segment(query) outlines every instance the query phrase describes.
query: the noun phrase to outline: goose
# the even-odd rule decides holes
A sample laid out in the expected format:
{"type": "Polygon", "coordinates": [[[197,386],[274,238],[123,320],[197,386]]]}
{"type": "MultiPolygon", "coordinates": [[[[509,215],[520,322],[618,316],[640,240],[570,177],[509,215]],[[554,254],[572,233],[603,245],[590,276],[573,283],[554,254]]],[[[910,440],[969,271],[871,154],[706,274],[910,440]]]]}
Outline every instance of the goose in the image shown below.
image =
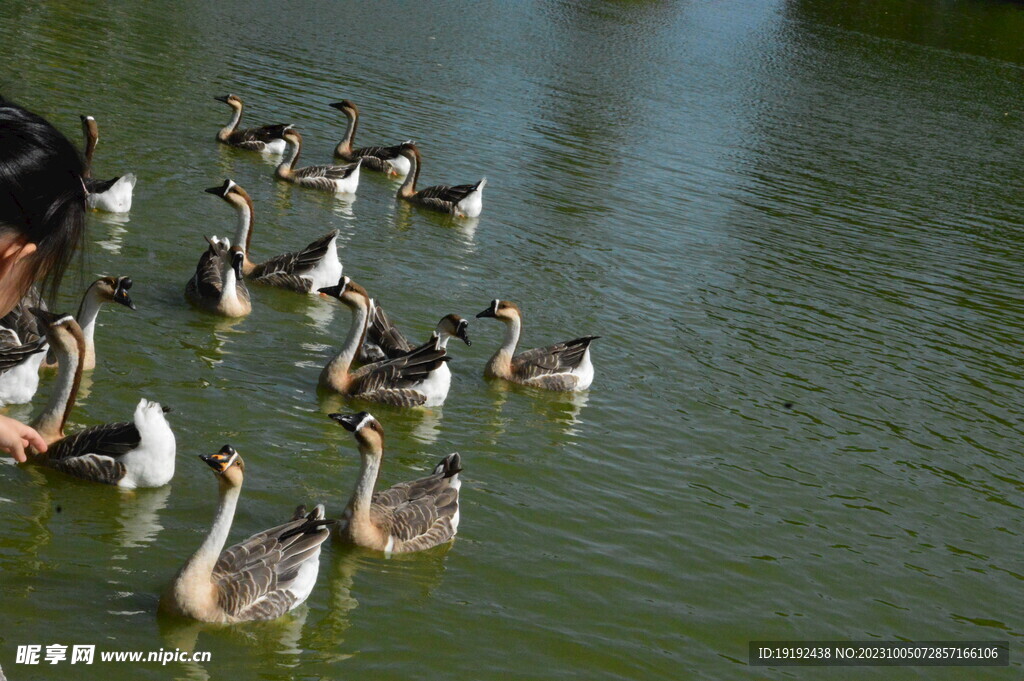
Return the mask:
{"type": "MultiPolygon", "coordinates": [[[[83,356],[83,371],[92,371],[96,366],[95,343],[94,338],[97,316],[102,305],[109,302],[114,302],[136,311],[136,307],[128,292],[133,284],[132,278],[126,276],[118,277],[105,276],[96,280],[86,289],[75,317],[82,329],[85,340],[85,348],[83,356]]],[[[57,368],[56,358],[50,353],[43,366],[48,369],[57,368]]]]}
{"type": "Polygon", "coordinates": [[[277,178],[302,186],[333,192],[354,193],[358,187],[361,159],[347,165],[331,165],[309,166],[296,169],[295,166],[301,154],[302,135],[297,131],[289,127],[284,133],[284,138],[288,145],[288,150],[275,172],[277,178]]]}
{"type": "MultiPolygon", "coordinates": [[[[375,300],[371,298],[367,332],[356,359],[362,363],[371,363],[385,359],[401,357],[415,348],[391,321],[383,309],[375,300]]],[[[458,337],[468,345],[472,344],[468,336],[468,322],[455,313],[441,318],[432,334],[438,337],[440,347],[447,349],[448,340],[452,337],[458,337]]]]}
{"type": "Polygon", "coordinates": [[[215,98],[215,100],[228,104],[233,110],[232,120],[216,134],[217,141],[226,145],[242,149],[277,154],[283,153],[286,148],[286,144],[282,136],[284,131],[288,126],[284,124],[277,124],[239,130],[238,126],[242,116],[243,102],[239,97],[231,94],[215,98]]]}
{"type": "Polygon", "coordinates": [[[31,424],[49,447],[42,453],[31,451],[27,463],[50,467],[76,477],[126,488],[159,487],[170,481],[174,474],[176,446],[175,437],[165,417],[165,409],[158,403],[141,398],[134,412],[133,422],[112,423],[93,426],[66,437],[63,429],[75,403],[82,376],[85,341],[82,329],[72,316],[56,314],[32,307],[32,312],[44,323],[48,340],[58,358],[58,372],[48,404],[31,424]]]}
{"type": "Polygon", "coordinates": [[[439,462],[429,476],[409,482],[400,483],[386,490],[373,493],[383,455],[383,428],[372,415],[364,411],[357,414],[332,413],[328,415],[355,435],[361,459],[361,470],[352,495],[338,526],[337,537],[340,541],[389,554],[423,550],[451,541],[456,534],[460,520],[459,501],[461,459],[459,453],[452,453],[439,462]]]}
{"type": "Polygon", "coordinates": [[[392,175],[402,176],[407,175],[411,167],[409,160],[400,154],[400,145],[386,147],[378,146],[363,147],[356,149],[351,148],[357,130],[359,118],[359,111],[355,104],[349,100],[343,100],[329,105],[342,112],[348,120],[348,126],[344,137],[335,148],[334,154],[335,158],[351,162],[362,160],[362,167],[392,175]]]}
{"type": "Polygon", "coordinates": [[[321,545],[329,536],[331,527],[337,521],[325,519],[324,506],[318,505],[308,514],[304,506],[299,506],[289,521],[254,535],[224,550],[233,520],[244,477],[244,463],[240,455],[228,444],[217,453],[198,457],[212,469],[218,481],[219,503],[210,532],[196,551],[184,564],[160,599],[160,610],[179,616],[212,623],[228,623],[276,619],[301,605],[310,595],[318,576],[321,545]]]}
{"type": "Polygon", "coordinates": [[[487,309],[477,314],[477,318],[494,318],[506,324],[506,336],[503,344],[486,365],[485,374],[488,378],[499,378],[524,385],[558,391],[581,391],[587,389],[592,383],[594,372],[590,359],[589,344],[600,336],[586,336],[547,347],[534,349],[514,355],[520,336],[522,319],[520,309],[516,303],[494,299],[487,309]]]}
{"type": "Polygon", "coordinates": [[[98,141],[98,126],[93,116],[80,115],[85,141],[85,169],[83,173],[83,183],[87,192],[86,201],[88,208],[113,213],[128,213],[132,205],[133,191],[138,179],[132,172],[106,181],[92,179],[91,172],[93,154],[98,141]]]}
{"type": "Polygon", "coordinates": [[[348,396],[403,407],[440,405],[446,397],[446,391],[442,393],[437,371],[448,359],[446,352],[434,338],[403,356],[365,365],[354,371],[349,370],[366,333],[369,305],[369,297],[364,289],[344,275],[337,285],[320,289],[320,293],[336,298],[352,310],[352,325],[340,351],[322,370],[319,381],[320,386],[348,396]]]}
{"type": "Polygon", "coordinates": [[[234,242],[244,249],[243,274],[249,281],[292,290],[303,293],[316,293],[319,288],[331,285],[341,278],[343,267],[338,257],[337,246],[338,230],[333,230],[307,246],[301,251],[279,255],[259,264],[253,263],[249,258],[255,219],[252,199],[246,191],[230,179],[226,179],[223,185],[204,190],[219,197],[235,208],[239,219],[234,242]]]}
{"type": "Polygon", "coordinates": [[[232,246],[229,239],[214,237],[206,239],[210,246],[202,255],[197,265],[196,272],[186,285],[186,297],[192,303],[209,311],[228,317],[241,317],[251,313],[250,296],[242,275],[244,253],[239,246],[232,246]]]}
{"type": "Polygon", "coordinates": [[[474,218],[479,216],[482,210],[482,193],[486,183],[486,177],[473,185],[460,185],[456,186],[440,185],[433,186],[417,191],[416,186],[420,174],[421,155],[416,145],[410,142],[399,145],[399,153],[410,162],[411,168],[396,196],[400,199],[435,210],[452,214],[458,217],[474,218]]]}

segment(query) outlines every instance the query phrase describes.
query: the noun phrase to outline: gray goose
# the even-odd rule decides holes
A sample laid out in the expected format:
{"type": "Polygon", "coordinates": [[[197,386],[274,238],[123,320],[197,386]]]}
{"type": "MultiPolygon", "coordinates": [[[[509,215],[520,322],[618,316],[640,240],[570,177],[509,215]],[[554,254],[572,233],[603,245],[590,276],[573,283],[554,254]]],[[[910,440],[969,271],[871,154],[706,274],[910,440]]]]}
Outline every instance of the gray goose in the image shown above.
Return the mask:
{"type": "Polygon", "coordinates": [[[138,180],[132,172],[109,180],[97,180],[92,178],[91,171],[93,154],[98,141],[98,126],[93,116],[80,116],[85,140],[85,168],[82,179],[87,192],[86,201],[88,208],[113,213],[127,213],[131,210],[134,188],[138,180]]]}
{"type": "Polygon", "coordinates": [[[456,535],[460,519],[459,502],[461,459],[458,453],[452,453],[439,462],[429,476],[408,482],[400,483],[384,491],[374,492],[383,454],[383,427],[369,412],[355,414],[336,413],[328,415],[355,435],[361,459],[361,470],[352,495],[338,526],[337,538],[343,542],[387,553],[401,553],[428,549],[450,541],[456,535]]]}
{"type": "Polygon", "coordinates": [[[458,217],[476,218],[482,211],[482,193],[486,183],[486,177],[474,184],[452,186],[446,185],[436,185],[417,191],[416,186],[419,177],[421,162],[421,155],[416,145],[410,141],[400,145],[399,153],[411,163],[411,169],[396,194],[399,199],[435,210],[452,214],[458,217]]]}
{"type": "Polygon", "coordinates": [[[354,371],[350,370],[366,332],[370,300],[366,290],[344,275],[337,285],[320,289],[320,293],[336,298],[352,310],[352,322],[348,335],[338,353],[322,370],[319,381],[321,387],[352,397],[403,407],[434,406],[442,404],[447,394],[447,385],[443,385],[440,369],[448,359],[446,352],[435,338],[399,357],[365,365],[354,371]]]}
{"type": "Polygon", "coordinates": [[[188,300],[199,307],[227,317],[241,317],[251,313],[250,296],[242,275],[244,253],[240,247],[231,245],[230,239],[214,237],[206,239],[210,247],[202,255],[197,265],[196,272],[186,285],[185,293],[188,300]]]}
{"type": "Polygon", "coordinates": [[[217,141],[226,145],[246,150],[278,154],[283,153],[287,147],[282,135],[289,126],[285,124],[276,124],[244,129],[237,129],[242,116],[243,102],[239,97],[230,94],[225,96],[215,97],[216,100],[228,104],[233,110],[233,115],[231,121],[219,131],[216,137],[217,141]]]}
{"type": "Polygon", "coordinates": [[[129,488],[158,487],[170,481],[174,474],[176,446],[175,438],[160,404],[142,398],[137,405],[132,422],[109,423],[90,427],[66,437],[63,429],[75,403],[83,372],[84,336],[80,326],[70,315],[60,315],[34,308],[32,312],[45,324],[47,337],[58,359],[58,372],[48,404],[32,424],[48,446],[46,452],[30,452],[27,463],[46,466],[83,479],[129,488]]]}
{"type": "Polygon", "coordinates": [[[354,149],[352,147],[359,120],[359,111],[355,104],[349,100],[344,100],[329,105],[340,111],[346,116],[348,123],[345,135],[334,150],[334,157],[341,160],[353,162],[361,159],[363,168],[398,176],[407,175],[411,167],[409,160],[400,154],[400,145],[386,146],[371,146],[354,149]]]}
{"type": "Polygon", "coordinates": [[[160,609],[169,613],[205,622],[224,623],[275,619],[302,604],[312,591],[318,575],[321,544],[328,538],[333,520],[325,519],[324,506],[318,505],[309,514],[303,506],[298,507],[290,521],[256,534],[225,550],[244,476],[244,463],[238,453],[228,444],[216,454],[199,456],[215,473],[219,489],[219,504],[211,531],[195,553],[187,560],[161,598],[160,609]]]}
{"type": "Polygon", "coordinates": [[[302,137],[295,129],[289,128],[284,132],[284,138],[288,146],[288,151],[274,172],[277,178],[300,186],[337,193],[355,193],[359,183],[361,159],[347,165],[327,165],[311,166],[295,168],[301,153],[302,137]]]}
{"type": "Polygon", "coordinates": [[[244,257],[242,271],[245,278],[256,283],[287,289],[302,293],[316,293],[318,289],[336,283],[342,275],[343,267],[338,257],[337,247],[338,229],[329,232],[299,251],[275,256],[259,264],[252,262],[249,257],[255,219],[253,202],[248,193],[230,179],[226,179],[223,185],[206,189],[205,191],[221,198],[236,210],[238,221],[234,243],[243,248],[244,257]]]}
{"type": "Polygon", "coordinates": [[[522,321],[520,309],[516,303],[494,299],[488,308],[477,314],[477,318],[494,318],[506,324],[506,336],[503,344],[486,365],[485,374],[488,378],[498,378],[528,386],[557,391],[580,391],[590,387],[595,372],[590,359],[589,345],[600,336],[587,336],[545,347],[526,351],[517,355],[515,351],[519,341],[522,321]]]}

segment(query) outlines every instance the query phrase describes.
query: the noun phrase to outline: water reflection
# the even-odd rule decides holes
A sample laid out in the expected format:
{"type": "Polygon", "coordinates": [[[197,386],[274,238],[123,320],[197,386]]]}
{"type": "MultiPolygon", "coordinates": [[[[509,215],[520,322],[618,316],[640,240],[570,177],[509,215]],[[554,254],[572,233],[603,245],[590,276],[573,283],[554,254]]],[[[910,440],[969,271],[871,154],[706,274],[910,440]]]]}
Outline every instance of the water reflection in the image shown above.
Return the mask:
{"type": "Polygon", "coordinates": [[[153,489],[125,490],[121,495],[121,500],[115,519],[119,526],[117,533],[118,544],[124,548],[137,548],[153,542],[163,528],[158,514],[166,507],[171,491],[171,485],[166,485],[160,488],[153,489]]]}
{"type": "Polygon", "coordinates": [[[93,223],[89,227],[90,234],[94,237],[104,233],[107,238],[95,239],[93,243],[114,255],[120,255],[124,237],[129,232],[125,227],[130,221],[130,215],[98,212],[91,213],[93,223]]]}

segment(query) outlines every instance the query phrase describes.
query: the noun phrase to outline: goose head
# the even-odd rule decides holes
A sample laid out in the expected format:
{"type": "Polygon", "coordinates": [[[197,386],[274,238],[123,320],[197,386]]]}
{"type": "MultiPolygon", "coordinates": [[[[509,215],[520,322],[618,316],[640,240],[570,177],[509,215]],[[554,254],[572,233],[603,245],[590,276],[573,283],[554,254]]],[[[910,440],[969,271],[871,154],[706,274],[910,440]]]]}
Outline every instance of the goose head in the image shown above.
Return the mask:
{"type": "Polygon", "coordinates": [[[471,341],[468,336],[468,321],[456,314],[449,314],[442,318],[437,325],[436,330],[438,334],[446,334],[461,339],[467,345],[472,345],[471,341]]]}
{"type": "Polygon", "coordinates": [[[407,141],[399,145],[399,154],[418,164],[421,158],[421,155],[416,144],[411,141],[407,141]]]}
{"type": "Polygon", "coordinates": [[[93,116],[81,115],[80,118],[83,132],[87,140],[90,140],[95,143],[98,139],[98,126],[93,116]]]}
{"type": "Polygon", "coordinates": [[[239,280],[243,279],[243,269],[245,258],[245,252],[240,246],[236,245],[230,248],[229,251],[231,264],[236,276],[239,280]]]}
{"type": "Polygon", "coordinates": [[[353,414],[347,414],[335,413],[329,414],[330,418],[340,423],[345,429],[354,434],[357,442],[360,446],[360,450],[367,450],[378,453],[383,451],[383,429],[381,425],[369,412],[364,411],[353,414]]]}
{"type": "Polygon", "coordinates": [[[476,315],[477,318],[494,318],[504,322],[508,322],[520,318],[521,314],[518,305],[513,302],[494,299],[489,307],[476,315]]]}
{"type": "Polygon", "coordinates": [[[288,143],[301,147],[302,143],[302,136],[298,131],[289,125],[283,128],[281,137],[288,143]]]}
{"type": "Polygon", "coordinates": [[[91,287],[96,293],[102,302],[114,302],[125,306],[136,311],[136,307],[128,292],[132,288],[133,282],[131,278],[126,276],[118,277],[111,277],[107,276],[96,280],[91,287]]]}
{"type": "Polygon", "coordinates": [[[28,309],[43,325],[47,339],[54,348],[68,349],[84,347],[84,336],[78,323],[72,315],[55,313],[34,307],[28,309]]]}
{"type": "Polygon", "coordinates": [[[224,445],[217,454],[199,455],[199,458],[209,466],[217,477],[219,482],[230,487],[241,487],[244,476],[244,463],[241,457],[235,449],[229,445],[224,445]]]}
{"type": "Polygon", "coordinates": [[[251,198],[245,190],[230,179],[226,179],[222,185],[205,189],[204,192],[217,196],[233,206],[237,209],[251,204],[251,198]]]}
{"type": "Polygon", "coordinates": [[[318,293],[329,296],[334,297],[349,307],[363,306],[369,309],[370,303],[370,299],[365,289],[346,275],[343,275],[337,285],[318,289],[318,293]]]}
{"type": "Polygon", "coordinates": [[[359,113],[357,106],[351,101],[346,99],[339,102],[330,104],[329,106],[340,111],[349,117],[357,117],[359,113]]]}
{"type": "Polygon", "coordinates": [[[243,105],[242,100],[238,97],[232,94],[227,94],[229,95],[215,97],[214,99],[221,102],[226,103],[234,109],[241,109],[243,105]]]}

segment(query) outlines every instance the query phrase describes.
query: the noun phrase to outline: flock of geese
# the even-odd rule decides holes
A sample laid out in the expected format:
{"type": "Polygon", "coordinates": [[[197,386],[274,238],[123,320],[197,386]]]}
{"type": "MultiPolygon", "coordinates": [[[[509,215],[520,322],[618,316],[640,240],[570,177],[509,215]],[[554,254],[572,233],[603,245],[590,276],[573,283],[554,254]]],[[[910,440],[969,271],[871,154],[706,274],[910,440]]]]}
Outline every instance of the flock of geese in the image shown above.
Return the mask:
{"type": "MultiPolygon", "coordinates": [[[[201,458],[212,470],[218,483],[219,502],[209,534],[176,575],[160,602],[163,611],[210,623],[274,619],[303,603],[316,584],[321,546],[331,533],[341,542],[390,553],[424,550],[451,541],[458,530],[461,457],[455,452],[438,462],[429,476],[375,491],[384,449],[383,425],[368,412],[328,415],[354,435],[362,466],[348,503],[339,519],[328,519],[323,505],[297,508],[290,520],[225,549],[244,478],[244,459],[229,445],[201,458]]],[[[409,341],[389,318],[379,301],[343,272],[337,249],[338,230],[332,230],[299,250],[255,262],[250,258],[255,222],[254,200],[231,179],[206,190],[231,206],[237,217],[233,239],[211,236],[184,293],[192,304],[215,314],[234,317],[251,314],[250,283],[334,298],[351,311],[351,323],[338,351],[320,372],[319,387],[355,399],[407,408],[441,405],[452,383],[447,346],[453,337],[469,345],[468,321],[455,313],[442,316],[430,338],[418,345],[409,341]]],[[[28,464],[48,467],[85,480],[128,488],[160,487],[174,477],[177,443],[163,406],[141,398],[131,420],[94,426],[69,435],[64,431],[84,374],[96,366],[94,330],[101,306],[111,302],[135,310],[129,277],[100,277],[86,289],[76,315],[52,313],[33,290],[0,323],[0,405],[29,402],[38,388],[40,371],[57,370],[46,407],[32,422],[49,447],[45,452],[29,451],[28,464]]],[[[396,198],[467,219],[480,215],[485,179],[473,184],[416,189],[422,157],[415,143],[353,148],[360,110],[349,100],[330,105],[344,114],[349,124],[333,155],[344,163],[297,167],[303,138],[291,124],[239,129],[244,103],[235,95],[216,98],[234,110],[229,124],[217,133],[216,141],[239,149],[283,155],[274,174],[278,179],[320,191],[355,192],[363,168],[402,178],[396,198]]],[[[594,372],[588,348],[596,335],[517,353],[523,316],[515,302],[494,299],[476,318],[492,318],[505,324],[504,341],[483,369],[486,376],[546,390],[579,391],[590,387],[594,372]]],[[[87,204],[98,211],[123,212],[130,210],[136,178],[130,173],[105,181],[92,180],[90,169],[99,134],[95,118],[84,116],[87,204]]]]}

